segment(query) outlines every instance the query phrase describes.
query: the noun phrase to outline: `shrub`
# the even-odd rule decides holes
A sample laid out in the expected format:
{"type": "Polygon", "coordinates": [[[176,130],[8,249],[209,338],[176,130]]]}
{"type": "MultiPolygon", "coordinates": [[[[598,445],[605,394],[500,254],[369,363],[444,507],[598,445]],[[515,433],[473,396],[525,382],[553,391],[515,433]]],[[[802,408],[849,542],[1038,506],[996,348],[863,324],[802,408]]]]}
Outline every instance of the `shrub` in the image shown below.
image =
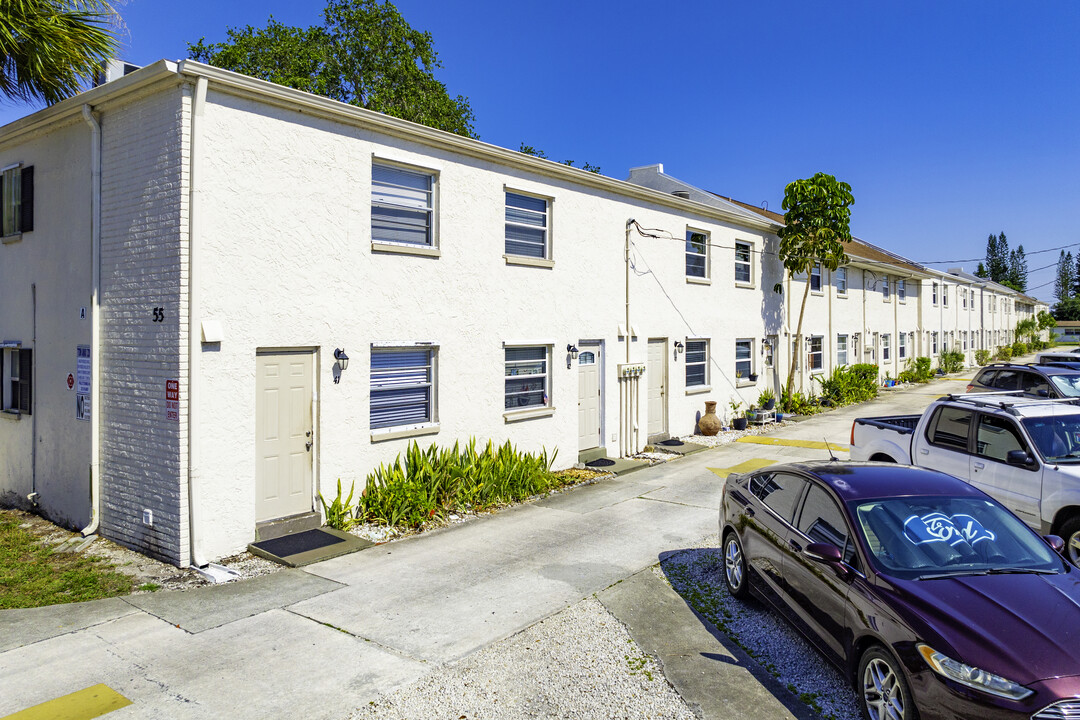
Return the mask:
{"type": "Polygon", "coordinates": [[[1012,353],[1014,357],[1024,355],[1029,352],[1029,348],[1028,344],[1020,340],[1016,340],[1012,345],[1012,353]]]}
{"type": "Polygon", "coordinates": [[[780,404],[781,412],[802,415],[807,415],[814,414],[821,411],[813,397],[808,398],[801,393],[796,391],[789,394],[786,390],[782,390],[780,404]]]}
{"type": "Polygon", "coordinates": [[[318,496],[323,508],[326,519],[326,525],[337,530],[346,531],[359,522],[355,516],[352,501],[355,488],[355,483],[351,486],[348,498],[342,501],[342,490],[341,480],[337,479],[337,495],[332,503],[327,503],[321,491],[318,496]]]}
{"type": "Polygon", "coordinates": [[[415,441],[391,464],[381,465],[367,477],[367,484],[359,500],[355,516],[362,522],[418,528],[429,522],[441,520],[448,514],[469,509],[483,509],[526,498],[552,490],[564,483],[550,469],[557,453],[549,458],[546,450],[535,455],[518,451],[509,441],[498,448],[489,440],[483,451],[477,451],[475,438],[462,447],[457,443],[450,449],[439,449],[435,444],[423,451],[415,441]]]}
{"type": "Polygon", "coordinates": [[[913,382],[924,383],[929,382],[933,375],[931,368],[931,360],[929,357],[921,356],[908,360],[905,370],[898,374],[898,379],[902,382],[913,382]]]}
{"type": "Polygon", "coordinates": [[[991,358],[991,354],[989,350],[984,349],[980,349],[975,352],[975,362],[980,366],[984,366],[990,362],[991,358]]]}
{"type": "Polygon", "coordinates": [[[849,366],[844,365],[836,367],[828,378],[813,376],[815,380],[821,384],[821,403],[827,405],[840,406],[864,401],[876,396],[878,388],[878,366],[873,364],[857,364],[849,366]]]}
{"type": "Polygon", "coordinates": [[[1013,354],[1011,346],[1005,346],[998,349],[998,351],[996,355],[997,359],[1006,361],[1011,359],[1013,354]]]}
{"type": "Polygon", "coordinates": [[[963,352],[956,350],[941,352],[939,359],[939,369],[946,374],[958,372],[963,369],[965,361],[963,352]]]}

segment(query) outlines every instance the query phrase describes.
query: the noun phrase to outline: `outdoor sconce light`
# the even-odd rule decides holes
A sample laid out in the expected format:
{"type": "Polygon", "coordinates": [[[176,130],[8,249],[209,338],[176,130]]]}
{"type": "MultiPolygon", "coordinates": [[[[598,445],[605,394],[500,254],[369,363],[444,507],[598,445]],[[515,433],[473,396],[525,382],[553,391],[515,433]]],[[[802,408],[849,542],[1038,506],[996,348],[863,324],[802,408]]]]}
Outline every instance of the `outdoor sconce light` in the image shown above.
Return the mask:
{"type": "Polygon", "coordinates": [[[338,364],[340,371],[335,375],[334,380],[335,384],[340,383],[340,374],[347,368],[349,360],[348,356],[343,348],[339,348],[334,350],[334,357],[338,364]]]}
{"type": "Polygon", "coordinates": [[[570,369],[572,365],[572,361],[577,359],[579,354],[579,350],[574,344],[568,344],[566,349],[568,354],[567,369],[570,369]]]}
{"type": "Polygon", "coordinates": [[[685,348],[684,344],[680,341],[675,341],[674,346],[674,360],[677,361],[678,355],[684,352],[685,348]]]}

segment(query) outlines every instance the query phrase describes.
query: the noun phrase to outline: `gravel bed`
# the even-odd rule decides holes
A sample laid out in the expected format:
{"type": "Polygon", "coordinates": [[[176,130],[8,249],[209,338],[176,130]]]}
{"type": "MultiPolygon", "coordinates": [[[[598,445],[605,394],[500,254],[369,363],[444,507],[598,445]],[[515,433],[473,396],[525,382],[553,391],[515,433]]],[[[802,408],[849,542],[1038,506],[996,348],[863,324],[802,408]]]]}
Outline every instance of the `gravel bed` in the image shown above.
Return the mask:
{"type": "Polygon", "coordinates": [[[721,430],[716,436],[695,435],[679,436],[679,440],[709,447],[715,447],[724,445],[734,442],[742,437],[750,435],[766,435],[776,430],[794,425],[793,421],[784,420],[761,425],[748,425],[747,429],[742,431],[731,429],[721,430]]]}
{"type": "Polygon", "coordinates": [[[350,715],[351,720],[389,720],[426,718],[452,720],[515,720],[519,718],[554,718],[580,720],[607,720],[611,718],[696,720],[694,714],[666,680],[655,660],[641,651],[624,628],[595,598],[589,597],[511,637],[487,647],[454,664],[443,666],[416,682],[383,695],[350,715]]]}
{"type": "MultiPolygon", "coordinates": [[[[696,610],[730,637],[806,704],[817,710],[828,720],[859,720],[861,716],[858,709],[856,694],[850,685],[830,663],[779,615],[753,599],[741,601],[729,596],[722,578],[723,562],[719,547],[703,547],[682,552],[666,559],[654,570],[669,581],[674,589],[696,610]]],[[[717,536],[712,536],[708,542],[719,544],[717,536]]]]}

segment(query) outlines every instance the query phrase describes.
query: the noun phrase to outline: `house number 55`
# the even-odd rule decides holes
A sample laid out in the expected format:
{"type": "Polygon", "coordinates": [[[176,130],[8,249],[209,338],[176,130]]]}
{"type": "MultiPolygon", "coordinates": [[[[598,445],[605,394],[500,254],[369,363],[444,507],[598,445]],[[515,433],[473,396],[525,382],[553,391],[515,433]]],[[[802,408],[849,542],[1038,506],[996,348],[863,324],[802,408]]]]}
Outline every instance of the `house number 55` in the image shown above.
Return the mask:
{"type": "Polygon", "coordinates": [[[163,307],[154,307],[153,310],[153,322],[159,323],[164,321],[165,315],[163,307]]]}

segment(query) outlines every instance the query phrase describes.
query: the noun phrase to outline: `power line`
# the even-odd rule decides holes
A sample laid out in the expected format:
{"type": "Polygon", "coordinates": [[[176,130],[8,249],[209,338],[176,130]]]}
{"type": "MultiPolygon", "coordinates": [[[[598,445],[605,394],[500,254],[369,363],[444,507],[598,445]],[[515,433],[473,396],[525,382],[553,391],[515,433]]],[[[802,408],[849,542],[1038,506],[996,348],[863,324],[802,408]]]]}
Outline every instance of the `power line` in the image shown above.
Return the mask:
{"type": "MultiPolygon", "coordinates": [[[[943,264],[971,262],[981,262],[985,260],[985,257],[980,257],[961,260],[933,261],[919,261],[919,263],[924,265],[943,264]]],[[[1038,254],[1080,246],[1080,242],[1057,247],[1029,252],[1025,251],[1025,257],[1038,254]]]]}

